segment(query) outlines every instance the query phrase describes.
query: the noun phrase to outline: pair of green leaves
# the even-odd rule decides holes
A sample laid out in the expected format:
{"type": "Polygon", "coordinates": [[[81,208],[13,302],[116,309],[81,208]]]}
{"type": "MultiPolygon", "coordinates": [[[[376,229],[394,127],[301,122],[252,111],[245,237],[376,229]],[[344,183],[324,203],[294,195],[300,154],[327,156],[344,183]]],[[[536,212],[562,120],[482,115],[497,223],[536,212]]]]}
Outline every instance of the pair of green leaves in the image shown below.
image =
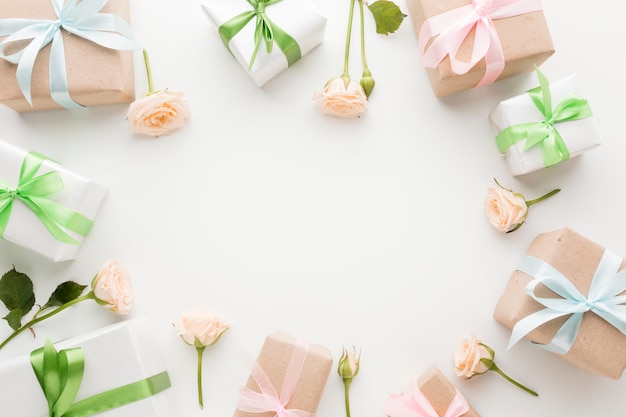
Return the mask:
{"type": "Polygon", "coordinates": [[[394,33],[400,26],[404,19],[407,15],[402,13],[399,7],[393,2],[389,0],[378,0],[366,6],[372,12],[376,25],[376,33],[386,35],[390,33],[394,33]]]}
{"type": "MultiPolygon", "coordinates": [[[[7,321],[10,327],[14,330],[18,330],[22,325],[22,318],[31,311],[35,304],[35,296],[31,279],[26,274],[16,271],[14,267],[4,274],[0,280],[0,299],[9,311],[9,312],[3,319],[7,321]]],[[[72,281],[68,281],[59,285],[54,291],[46,303],[39,308],[35,315],[36,316],[46,309],[60,306],[79,297],[87,286],[78,284],[72,281]]]]}

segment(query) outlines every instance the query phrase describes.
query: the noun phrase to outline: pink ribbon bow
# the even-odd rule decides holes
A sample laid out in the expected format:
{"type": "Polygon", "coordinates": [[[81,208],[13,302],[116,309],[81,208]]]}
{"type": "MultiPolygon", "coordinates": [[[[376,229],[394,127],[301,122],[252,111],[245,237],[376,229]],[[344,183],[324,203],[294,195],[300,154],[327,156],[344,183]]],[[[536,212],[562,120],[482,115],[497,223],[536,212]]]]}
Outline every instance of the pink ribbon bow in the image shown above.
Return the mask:
{"type": "Polygon", "coordinates": [[[425,20],[418,36],[419,47],[422,54],[424,67],[436,68],[447,54],[450,58],[452,70],[458,74],[465,74],[481,60],[485,58],[486,70],[484,76],[476,86],[480,86],[493,83],[503,71],[505,64],[504,55],[499,37],[494,26],[493,20],[507,18],[532,12],[542,10],[540,0],[471,0],[471,4],[434,16],[425,20]],[[469,62],[464,62],[457,59],[457,53],[470,32],[476,27],[472,54],[469,62]],[[434,37],[437,38],[427,47],[428,42],[434,37]]]}
{"type": "Polygon", "coordinates": [[[284,378],[282,384],[280,396],[261,367],[255,362],[252,366],[251,374],[260,389],[260,392],[253,391],[247,387],[240,388],[240,396],[237,404],[237,408],[246,412],[255,413],[274,412],[276,417],[314,417],[315,414],[303,410],[286,408],[294,392],[302,370],[308,350],[308,343],[302,340],[298,339],[296,343],[284,378]]]}
{"type": "MultiPolygon", "coordinates": [[[[430,402],[419,389],[415,381],[401,394],[391,394],[388,398],[384,406],[385,413],[390,417],[440,417],[430,402]]],[[[456,393],[443,417],[459,417],[469,411],[470,406],[460,392],[455,387],[456,393]]]]}

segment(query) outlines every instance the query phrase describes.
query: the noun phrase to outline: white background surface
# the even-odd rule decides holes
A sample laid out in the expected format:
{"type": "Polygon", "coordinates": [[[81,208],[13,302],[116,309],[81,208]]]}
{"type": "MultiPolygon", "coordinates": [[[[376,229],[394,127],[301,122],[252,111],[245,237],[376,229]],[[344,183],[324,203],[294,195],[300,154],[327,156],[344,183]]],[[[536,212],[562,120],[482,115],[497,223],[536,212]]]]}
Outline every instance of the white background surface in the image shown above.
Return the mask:
{"type": "MultiPolygon", "coordinates": [[[[104,261],[115,257],[133,277],[136,301],[132,317],[149,316],[154,320],[182,416],[230,416],[234,410],[239,388],[249,373],[227,346],[256,355],[267,333],[279,329],[329,347],[336,362],[344,345],[362,350],[362,367],[350,390],[353,417],[383,416],[382,406],[388,394],[400,391],[432,364],[439,366],[483,416],[625,416],[619,404],[626,383],[588,374],[524,342],[505,352],[510,331],[493,320],[492,312],[510,274],[537,233],[568,226],[620,254],[626,254],[626,201],[619,181],[626,176],[622,96],[626,3],[616,1],[602,2],[593,10],[584,2],[545,1],[545,13],[557,52],[541,68],[553,82],[576,72],[581,93],[589,99],[604,141],[602,146],[566,163],[522,177],[512,177],[496,146],[487,116],[500,100],[522,93],[538,83],[532,72],[443,99],[435,98],[419,61],[417,41],[408,17],[397,33],[386,37],[375,34],[373,20],[366,15],[368,63],[377,82],[369,112],[356,121],[323,116],[311,101],[312,94],[342,70],[348,0],[318,0],[314,2],[329,19],[324,43],[259,90],[230,56],[208,24],[198,1],[133,1],[132,14],[135,37],[150,52],[155,86],[185,91],[192,109],[192,120],[181,130],[157,140],[132,134],[125,120],[126,105],[24,114],[0,107],[1,139],[28,149],[35,149],[110,188],[94,226],[76,261],[57,264],[0,240],[0,271],[7,271],[13,265],[33,279],[38,302],[43,302],[60,282],[70,279],[86,284],[104,261]],[[184,311],[197,308],[215,309],[232,323],[232,329],[204,355],[205,411],[197,409],[195,386],[195,352],[177,337],[170,324],[184,311]],[[531,199],[559,186],[563,192],[531,209],[527,224],[513,234],[500,234],[487,223],[481,206],[493,177],[531,199]],[[493,372],[465,382],[454,375],[451,357],[459,340],[471,331],[496,350],[499,367],[540,393],[536,399],[509,384],[493,372]]],[[[36,339],[24,333],[0,353],[1,360],[31,351],[48,336],[57,341],[121,320],[93,303],[82,303],[38,326],[36,339]]],[[[344,416],[343,387],[334,366],[317,414],[321,417],[344,416]]],[[[147,89],[140,53],[136,54],[137,94],[147,89]]],[[[351,75],[359,80],[361,70],[355,36],[351,75]]],[[[10,331],[3,323],[0,336],[10,331]]],[[[403,0],[396,2],[406,12],[403,0]]]]}

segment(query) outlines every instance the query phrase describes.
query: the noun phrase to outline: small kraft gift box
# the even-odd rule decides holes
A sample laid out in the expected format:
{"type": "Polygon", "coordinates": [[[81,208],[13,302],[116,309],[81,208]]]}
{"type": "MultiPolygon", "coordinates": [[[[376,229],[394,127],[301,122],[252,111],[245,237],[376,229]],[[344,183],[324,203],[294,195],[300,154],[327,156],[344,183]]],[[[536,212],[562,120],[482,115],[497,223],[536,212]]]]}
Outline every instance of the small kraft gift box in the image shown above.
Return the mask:
{"type": "Polygon", "coordinates": [[[412,382],[401,394],[390,394],[384,405],[384,411],[388,417],[415,417],[419,416],[436,417],[448,416],[453,417],[480,417],[459,391],[443,374],[437,366],[430,366],[417,380],[412,382]]]}
{"type": "Polygon", "coordinates": [[[217,32],[226,48],[235,58],[256,84],[260,87],[284,70],[291,66],[323,41],[327,20],[317,9],[311,0],[205,0],[202,8],[209,20],[211,27],[217,32]]]}
{"type": "Polygon", "coordinates": [[[550,33],[539,0],[407,0],[407,6],[419,44],[422,65],[426,67],[433,91],[438,98],[464,90],[490,84],[494,82],[520,73],[532,71],[535,65],[540,65],[555,52],[550,33]]]}
{"type": "Polygon", "coordinates": [[[35,350],[30,354],[0,362],[0,391],[2,395],[2,409],[9,412],[14,417],[28,417],[50,415],[73,415],[107,417],[175,417],[179,415],[171,385],[157,341],[153,325],[148,319],[140,318],[117,323],[89,333],[54,344],[41,340],[43,347],[35,350]]]}
{"type": "Polygon", "coordinates": [[[245,387],[241,388],[236,410],[234,417],[271,417],[284,414],[284,410],[298,410],[311,416],[315,415],[332,366],[332,358],[328,349],[320,345],[312,344],[283,332],[278,331],[268,335],[255,362],[247,365],[251,367],[250,376],[245,387]]]}
{"type": "Polygon", "coordinates": [[[577,92],[575,74],[551,84],[537,68],[536,73],[539,80],[539,86],[529,90],[524,94],[502,101],[490,115],[490,120],[495,133],[498,149],[505,158],[513,175],[522,175],[555,165],[584,153],[600,145],[601,140],[588,100],[577,92]]]}
{"type": "Polygon", "coordinates": [[[0,238],[36,252],[56,262],[74,259],[78,254],[83,241],[90,231],[102,201],[107,191],[105,187],[72,171],[47,157],[36,152],[30,152],[4,142],[0,141],[0,238]]]}
{"type": "Polygon", "coordinates": [[[569,228],[564,228],[538,235],[530,246],[518,269],[513,272],[504,291],[495,308],[494,316],[496,320],[512,330],[509,348],[524,337],[540,347],[557,354],[570,363],[586,371],[619,380],[626,366],[626,280],[625,262],[622,258],[569,228]]]}
{"type": "Polygon", "coordinates": [[[108,104],[132,102],[135,98],[133,50],[140,47],[131,40],[129,0],[4,0],[0,9],[0,102],[19,112],[65,108],[69,109],[108,104]]]}

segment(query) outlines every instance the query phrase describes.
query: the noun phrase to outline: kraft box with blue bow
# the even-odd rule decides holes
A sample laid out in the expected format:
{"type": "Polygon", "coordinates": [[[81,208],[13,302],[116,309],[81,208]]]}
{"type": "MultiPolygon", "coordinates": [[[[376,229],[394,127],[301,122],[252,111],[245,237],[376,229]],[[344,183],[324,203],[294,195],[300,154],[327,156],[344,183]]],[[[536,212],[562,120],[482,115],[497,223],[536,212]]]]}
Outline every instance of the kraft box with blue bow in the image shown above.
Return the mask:
{"type": "Polygon", "coordinates": [[[509,349],[524,337],[537,346],[561,356],[566,361],[584,370],[618,380],[626,367],[626,264],[621,257],[567,227],[537,236],[511,277],[495,309],[494,316],[497,321],[512,329],[509,345],[509,349]]]}
{"type": "Polygon", "coordinates": [[[70,109],[107,104],[132,102],[135,97],[133,50],[140,48],[132,39],[129,0],[5,0],[0,8],[0,102],[19,112],[65,108],[70,109]]]}

